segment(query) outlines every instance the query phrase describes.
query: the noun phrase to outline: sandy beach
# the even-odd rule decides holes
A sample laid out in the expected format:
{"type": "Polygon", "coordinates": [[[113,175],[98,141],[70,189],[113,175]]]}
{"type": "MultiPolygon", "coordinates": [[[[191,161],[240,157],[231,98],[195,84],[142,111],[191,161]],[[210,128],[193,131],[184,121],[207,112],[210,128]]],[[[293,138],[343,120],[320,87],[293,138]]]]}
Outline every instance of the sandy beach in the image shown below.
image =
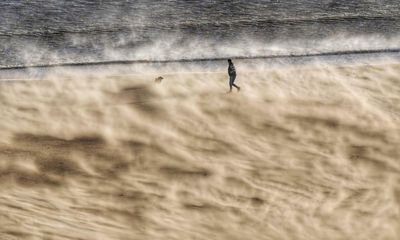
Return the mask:
{"type": "Polygon", "coordinates": [[[94,76],[71,73],[47,76],[39,81],[0,81],[1,122],[0,126],[0,239],[105,239],[227,239],[305,239],[354,239],[395,240],[400,238],[400,65],[395,62],[380,62],[361,66],[325,66],[309,65],[255,70],[238,67],[237,84],[243,88],[240,93],[227,94],[227,72],[195,72],[187,71],[142,73],[116,76],[94,76]],[[156,84],[154,78],[164,76],[162,83],[156,84]]]}

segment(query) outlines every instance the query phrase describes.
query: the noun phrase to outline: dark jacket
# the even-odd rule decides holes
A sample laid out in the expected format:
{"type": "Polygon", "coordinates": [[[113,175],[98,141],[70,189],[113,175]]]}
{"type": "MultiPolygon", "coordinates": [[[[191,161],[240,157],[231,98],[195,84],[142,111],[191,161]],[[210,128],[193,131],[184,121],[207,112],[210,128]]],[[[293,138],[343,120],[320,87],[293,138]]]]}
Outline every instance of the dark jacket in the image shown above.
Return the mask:
{"type": "Polygon", "coordinates": [[[234,66],[233,63],[230,63],[228,68],[228,72],[229,76],[236,76],[236,71],[234,66]]]}

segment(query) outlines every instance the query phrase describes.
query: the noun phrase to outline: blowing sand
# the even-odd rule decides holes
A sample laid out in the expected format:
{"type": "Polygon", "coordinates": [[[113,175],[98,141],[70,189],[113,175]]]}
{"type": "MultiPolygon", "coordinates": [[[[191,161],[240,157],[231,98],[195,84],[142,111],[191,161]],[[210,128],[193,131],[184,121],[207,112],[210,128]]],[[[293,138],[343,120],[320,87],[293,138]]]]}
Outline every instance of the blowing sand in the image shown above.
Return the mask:
{"type": "Polygon", "coordinates": [[[52,77],[39,81],[0,82],[1,122],[0,127],[0,239],[249,239],[400,239],[400,127],[400,65],[384,63],[365,66],[312,66],[274,69],[248,73],[238,65],[237,83],[243,88],[240,93],[224,94],[228,90],[226,73],[165,73],[107,77],[93,77],[70,74],[52,77]],[[154,84],[154,76],[164,76],[162,84],[154,84]]]}

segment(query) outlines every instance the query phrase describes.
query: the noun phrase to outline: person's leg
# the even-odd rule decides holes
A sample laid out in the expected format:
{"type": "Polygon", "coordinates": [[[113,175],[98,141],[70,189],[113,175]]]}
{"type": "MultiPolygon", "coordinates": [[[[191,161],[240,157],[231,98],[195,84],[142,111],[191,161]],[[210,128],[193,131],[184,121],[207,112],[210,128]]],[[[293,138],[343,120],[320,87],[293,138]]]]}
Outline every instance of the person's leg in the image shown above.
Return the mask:
{"type": "Polygon", "coordinates": [[[233,91],[232,90],[232,86],[234,85],[233,81],[234,83],[234,76],[230,76],[229,85],[230,89],[229,92],[233,91]]]}
{"type": "Polygon", "coordinates": [[[240,87],[235,84],[234,83],[236,76],[237,75],[233,75],[231,78],[232,79],[230,83],[232,84],[230,84],[231,86],[231,90],[233,85],[238,91],[240,91],[240,87]]]}
{"type": "Polygon", "coordinates": [[[235,84],[231,84],[237,89],[238,93],[240,91],[240,87],[235,84]]]}

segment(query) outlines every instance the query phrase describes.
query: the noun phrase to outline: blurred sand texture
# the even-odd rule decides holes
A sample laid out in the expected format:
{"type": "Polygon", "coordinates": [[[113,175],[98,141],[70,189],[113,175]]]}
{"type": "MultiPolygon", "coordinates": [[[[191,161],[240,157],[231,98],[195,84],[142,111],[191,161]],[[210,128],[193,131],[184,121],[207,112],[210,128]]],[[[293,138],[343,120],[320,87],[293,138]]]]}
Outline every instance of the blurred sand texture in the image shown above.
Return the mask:
{"type": "Polygon", "coordinates": [[[0,126],[0,239],[102,239],[200,239],[238,239],[294,239],[298,240],[341,239],[400,240],[400,67],[398,63],[384,62],[359,66],[301,66],[260,70],[238,69],[237,84],[243,88],[240,93],[226,94],[228,81],[226,72],[178,72],[96,77],[70,73],[50,76],[38,81],[16,81],[0,82],[1,121],[0,126]],[[162,84],[153,83],[156,76],[164,76],[162,84]]]}

